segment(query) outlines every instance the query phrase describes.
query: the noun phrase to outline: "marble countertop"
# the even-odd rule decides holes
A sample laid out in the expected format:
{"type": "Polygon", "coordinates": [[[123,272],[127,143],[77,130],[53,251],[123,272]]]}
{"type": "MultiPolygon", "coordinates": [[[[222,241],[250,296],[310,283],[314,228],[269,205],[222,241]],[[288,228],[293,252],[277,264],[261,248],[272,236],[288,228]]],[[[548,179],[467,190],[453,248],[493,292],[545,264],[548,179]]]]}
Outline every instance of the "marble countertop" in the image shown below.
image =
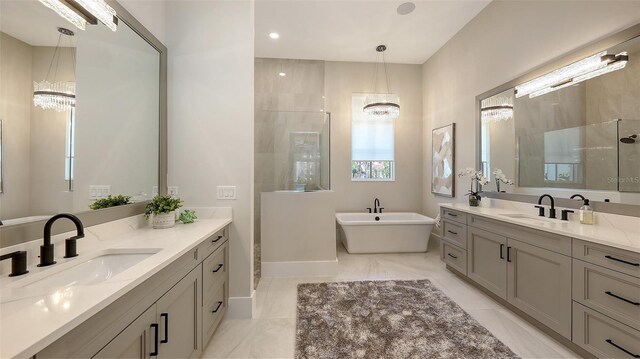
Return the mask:
{"type": "MultiPolygon", "coordinates": [[[[568,222],[557,219],[551,219],[537,216],[537,210],[531,205],[525,210],[515,205],[511,206],[507,205],[499,207],[488,206],[472,207],[465,203],[440,203],[441,207],[468,213],[479,216],[511,223],[534,229],[566,236],[634,252],[640,254],[640,218],[635,217],[596,213],[596,225],[582,225],[577,219],[577,211],[568,222]],[[508,216],[512,214],[523,214],[528,216],[524,218],[516,218],[508,216]]],[[[557,208],[558,217],[561,209],[557,208]]]]}
{"type": "MultiPolygon", "coordinates": [[[[196,220],[194,224],[178,224],[172,229],[153,229],[147,226],[126,230],[115,228],[110,229],[102,228],[92,231],[91,227],[87,228],[87,243],[91,243],[90,249],[79,250],[80,256],[69,259],[56,258],[58,264],[49,267],[39,268],[35,266],[35,261],[30,261],[29,274],[17,277],[9,277],[5,272],[0,279],[0,358],[30,357],[58,339],[86,320],[100,311],[196,246],[232,221],[230,216],[226,218],[196,220]],[[80,285],[58,288],[22,288],[17,281],[23,281],[30,276],[44,272],[57,273],[65,263],[75,261],[83,262],[98,252],[116,249],[134,250],[139,249],[153,249],[156,253],[111,278],[99,283],[90,285],[80,285]]],[[[57,247],[57,254],[63,254],[63,244],[57,247]]]]}

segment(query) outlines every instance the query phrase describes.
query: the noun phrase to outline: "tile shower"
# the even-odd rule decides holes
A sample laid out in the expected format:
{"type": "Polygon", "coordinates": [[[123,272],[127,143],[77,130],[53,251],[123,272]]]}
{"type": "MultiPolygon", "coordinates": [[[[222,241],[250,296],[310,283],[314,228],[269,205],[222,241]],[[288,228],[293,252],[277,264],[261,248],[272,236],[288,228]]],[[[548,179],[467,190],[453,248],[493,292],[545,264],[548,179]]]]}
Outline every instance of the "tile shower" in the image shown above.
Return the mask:
{"type": "Polygon", "coordinates": [[[261,193],[279,191],[312,191],[329,189],[330,114],[326,113],[324,107],[324,61],[256,58],[254,74],[255,90],[255,143],[255,173],[254,222],[255,226],[254,255],[254,285],[258,285],[261,275],[261,213],[261,193]]]}

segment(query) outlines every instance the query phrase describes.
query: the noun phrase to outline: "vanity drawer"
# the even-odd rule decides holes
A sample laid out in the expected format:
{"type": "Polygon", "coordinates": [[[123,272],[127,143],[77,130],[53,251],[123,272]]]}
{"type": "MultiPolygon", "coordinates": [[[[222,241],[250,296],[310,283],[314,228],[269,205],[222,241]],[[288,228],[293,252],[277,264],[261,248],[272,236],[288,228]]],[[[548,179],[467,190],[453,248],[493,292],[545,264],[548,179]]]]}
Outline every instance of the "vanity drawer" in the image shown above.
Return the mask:
{"type": "Polygon", "coordinates": [[[636,253],[603,245],[575,239],[573,239],[573,257],[591,263],[603,266],[607,268],[637,277],[640,277],[640,253],[636,253]]]}
{"type": "Polygon", "coordinates": [[[215,288],[221,281],[225,281],[228,276],[228,243],[225,243],[213,253],[203,261],[203,294],[205,297],[213,292],[217,288],[215,288]]]}
{"type": "Polygon", "coordinates": [[[587,306],[628,325],[640,330],[640,279],[582,261],[573,259],[573,299],[587,306]]]}
{"type": "Polygon", "coordinates": [[[443,223],[443,237],[447,240],[453,242],[459,246],[463,248],[467,248],[467,227],[468,226],[446,220],[443,223]]]}
{"type": "Polygon", "coordinates": [[[228,305],[227,300],[228,296],[226,294],[228,289],[226,281],[218,284],[218,285],[212,295],[205,299],[203,303],[203,343],[206,345],[221,321],[223,316],[227,309],[228,305]]]}
{"type": "Polygon", "coordinates": [[[467,254],[466,250],[462,249],[457,246],[453,245],[446,241],[441,241],[441,259],[448,265],[452,267],[458,271],[466,275],[467,273],[467,260],[466,256],[467,254]]]}
{"type": "Polygon", "coordinates": [[[228,225],[214,234],[204,241],[198,246],[199,254],[199,259],[202,260],[208,256],[224,243],[228,240],[228,225]]]}
{"type": "Polygon", "coordinates": [[[466,224],[467,222],[467,217],[466,213],[446,208],[441,208],[441,217],[442,219],[446,219],[457,222],[462,224],[466,224]]]}
{"type": "Polygon", "coordinates": [[[600,358],[632,358],[636,355],[640,355],[640,332],[578,303],[574,301],[573,306],[573,336],[572,341],[576,344],[600,358]]]}

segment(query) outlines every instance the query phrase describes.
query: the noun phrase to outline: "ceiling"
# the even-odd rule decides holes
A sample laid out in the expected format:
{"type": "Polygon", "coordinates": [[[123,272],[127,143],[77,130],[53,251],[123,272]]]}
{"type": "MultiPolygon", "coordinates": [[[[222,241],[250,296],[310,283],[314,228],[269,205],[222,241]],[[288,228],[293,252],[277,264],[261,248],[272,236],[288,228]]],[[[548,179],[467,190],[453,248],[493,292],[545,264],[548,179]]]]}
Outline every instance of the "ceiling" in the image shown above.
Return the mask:
{"type": "Polygon", "coordinates": [[[347,1],[327,0],[255,0],[255,56],[271,58],[310,59],[337,61],[372,62],[376,60],[375,47],[380,44],[387,44],[386,60],[390,63],[422,64],[450,39],[488,4],[491,0],[444,0],[436,1],[414,0],[416,6],[415,11],[407,15],[399,15],[396,7],[408,0],[351,0],[347,1]],[[281,37],[276,40],[269,38],[269,32],[277,32],[281,37]]]}
{"type": "MultiPolygon", "coordinates": [[[[28,44],[34,46],[56,46],[59,35],[57,28],[62,27],[75,31],[77,30],[73,25],[58,15],[52,10],[46,7],[36,0],[0,0],[0,31],[1,31],[28,44]]],[[[63,42],[61,46],[67,46],[69,42],[63,42]]]]}

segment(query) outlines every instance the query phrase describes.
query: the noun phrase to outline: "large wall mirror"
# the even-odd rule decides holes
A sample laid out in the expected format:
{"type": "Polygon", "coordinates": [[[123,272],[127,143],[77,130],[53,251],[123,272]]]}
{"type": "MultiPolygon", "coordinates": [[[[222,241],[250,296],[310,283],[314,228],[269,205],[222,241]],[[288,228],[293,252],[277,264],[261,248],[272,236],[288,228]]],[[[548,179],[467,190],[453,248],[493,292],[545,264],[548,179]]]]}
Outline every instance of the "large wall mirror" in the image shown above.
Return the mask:
{"type": "Polygon", "coordinates": [[[1,124],[0,217],[2,228],[42,220],[60,212],[79,213],[91,211],[90,206],[98,200],[108,196],[125,195],[134,203],[143,203],[164,188],[162,177],[166,178],[166,135],[166,48],[117,3],[109,2],[117,11],[117,30],[113,31],[100,22],[81,30],[38,1],[2,1],[0,5],[0,118],[1,124]],[[51,92],[62,93],[67,96],[51,96],[51,92]]]}
{"type": "Polygon", "coordinates": [[[480,123],[479,166],[492,181],[484,187],[485,191],[504,191],[513,193],[539,195],[545,192],[560,193],[584,193],[596,200],[640,205],[640,37],[637,33],[630,38],[587,55],[572,56],[560,66],[548,68],[534,76],[526,76],[478,98],[480,123]],[[497,180],[496,171],[502,172],[513,186],[497,180]]]}

